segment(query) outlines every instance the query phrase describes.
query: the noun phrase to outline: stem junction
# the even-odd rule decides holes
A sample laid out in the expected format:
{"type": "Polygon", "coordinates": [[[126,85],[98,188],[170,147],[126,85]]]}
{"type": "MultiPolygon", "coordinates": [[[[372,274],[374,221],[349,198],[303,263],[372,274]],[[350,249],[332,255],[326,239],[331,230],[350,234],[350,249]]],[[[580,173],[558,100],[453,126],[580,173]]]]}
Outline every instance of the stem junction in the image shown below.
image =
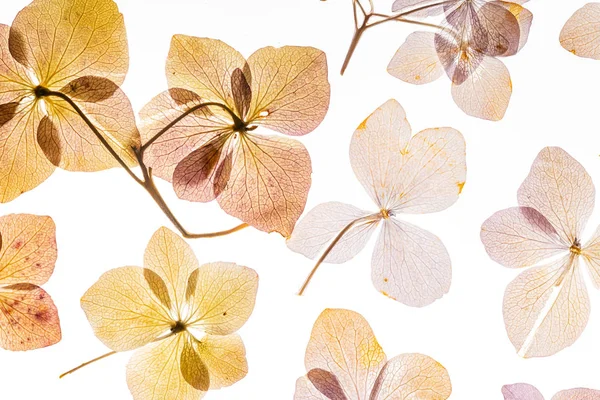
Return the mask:
{"type": "Polygon", "coordinates": [[[147,166],[144,162],[143,156],[148,147],[176,124],[192,113],[202,108],[214,106],[222,108],[229,113],[233,120],[234,126],[238,126],[244,123],[227,106],[220,103],[210,102],[199,104],[187,110],[167,125],[156,134],[147,142],[138,148],[132,148],[142,173],[141,178],[133,172],[127,164],[112,147],[89,118],[69,96],[59,91],[53,91],[43,87],[39,86],[34,90],[37,97],[57,97],[67,102],[82,119],[110,154],[129,175],[136,182],[146,190],[171,222],[181,234],[186,238],[209,238],[227,235],[243,229],[250,225],[243,223],[230,229],[216,232],[206,233],[191,233],[182,225],[170,209],[157,188],[152,177],[152,168],[147,166]]]}

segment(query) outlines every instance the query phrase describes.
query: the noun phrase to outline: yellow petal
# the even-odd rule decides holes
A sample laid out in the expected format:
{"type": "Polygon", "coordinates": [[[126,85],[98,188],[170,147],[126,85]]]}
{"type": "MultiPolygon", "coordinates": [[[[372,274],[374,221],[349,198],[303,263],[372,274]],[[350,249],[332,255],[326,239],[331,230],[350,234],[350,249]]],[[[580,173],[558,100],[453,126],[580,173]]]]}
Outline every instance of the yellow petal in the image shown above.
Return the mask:
{"type": "Polygon", "coordinates": [[[193,382],[197,382],[200,370],[197,364],[188,362],[189,353],[182,357],[185,348],[189,349],[189,334],[177,334],[156,342],[151,343],[136,351],[127,365],[127,383],[134,400],[163,400],[167,399],[188,400],[198,400],[203,397],[206,392],[202,390],[198,390],[187,381],[184,375],[193,382]],[[186,367],[186,372],[182,372],[182,367],[186,367]]]}
{"type": "Polygon", "coordinates": [[[191,339],[185,341],[180,360],[180,366],[182,375],[187,383],[198,390],[205,391],[209,389],[211,382],[211,376],[209,376],[209,372],[207,367],[202,359],[195,349],[191,339]]]}
{"type": "Polygon", "coordinates": [[[85,76],[93,76],[107,78],[119,85],[123,82],[128,68],[128,49],[123,18],[113,0],[34,0],[31,4],[21,10],[14,19],[10,34],[10,50],[14,58],[34,71],[41,85],[51,89],[59,89],[73,80],[85,76]]]}
{"type": "Polygon", "coordinates": [[[189,245],[179,236],[167,228],[162,227],[154,233],[147,246],[144,257],[144,267],[153,271],[164,280],[165,283],[175,307],[175,311],[179,320],[182,320],[183,307],[188,285],[188,280],[193,271],[198,268],[198,263],[197,259],[189,245]]]}
{"type": "Polygon", "coordinates": [[[22,283],[0,288],[0,347],[11,350],[27,350],[44,347],[57,343],[61,338],[61,331],[57,309],[49,295],[38,286],[22,283]]]}
{"type": "Polygon", "coordinates": [[[227,213],[261,230],[269,232],[278,232],[286,237],[290,235],[297,220],[303,212],[311,182],[311,163],[309,153],[299,141],[282,137],[255,135],[247,133],[239,136],[239,141],[233,155],[231,175],[228,184],[218,198],[219,205],[227,213]]]}
{"type": "Polygon", "coordinates": [[[36,187],[44,181],[51,175],[55,168],[49,161],[39,146],[37,140],[37,129],[42,116],[39,104],[32,100],[25,99],[18,103],[10,103],[0,106],[0,202],[9,202],[23,193],[36,187]]]}
{"type": "Polygon", "coordinates": [[[383,350],[377,341],[367,321],[359,314],[351,311],[338,309],[327,309],[321,313],[314,325],[306,352],[305,363],[307,371],[318,369],[330,372],[336,377],[348,400],[363,400],[368,398],[377,377],[386,360],[383,350]]]}
{"type": "Polygon", "coordinates": [[[582,165],[561,148],[557,147],[546,147],[540,151],[533,163],[529,174],[522,184],[518,191],[518,197],[519,205],[533,208],[540,212],[551,224],[559,234],[562,240],[570,245],[582,240],[580,236],[593,210],[595,199],[595,190],[591,178],[582,165]]]}
{"type": "Polygon", "coordinates": [[[144,269],[139,267],[121,267],[109,271],[103,274],[96,283],[89,288],[81,299],[81,305],[96,335],[105,345],[114,350],[119,351],[131,350],[151,342],[166,332],[171,328],[171,321],[167,310],[161,302],[158,296],[152,290],[144,274],[144,269]]]}
{"type": "Polygon", "coordinates": [[[518,353],[523,357],[542,357],[552,355],[574,343],[582,333],[589,319],[590,307],[589,297],[577,261],[570,256],[566,256],[548,265],[532,268],[524,272],[508,285],[505,293],[503,310],[505,323],[508,335],[518,353]]]}
{"type": "Polygon", "coordinates": [[[232,263],[218,262],[203,265],[199,268],[193,296],[189,300],[191,311],[190,324],[194,328],[198,328],[207,333],[218,335],[228,335],[238,330],[247,320],[253,311],[258,284],[258,275],[253,269],[237,265],[232,263]]]}
{"type": "Polygon", "coordinates": [[[200,148],[205,144],[226,139],[232,133],[230,117],[212,113],[218,111],[216,107],[202,108],[186,116],[178,122],[174,122],[186,111],[202,103],[202,99],[196,94],[187,90],[174,88],[160,94],[150,101],[139,113],[142,120],[141,135],[145,144],[166,126],[175,123],[170,128],[148,147],[144,154],[144,160],[147,165],[153,168],[153,175],[157,176],[168,181],[172,180],[174,171],[179,162],[195,150],[200,148]]]}
{"type": "Polygon", "coordinates": [[[419,354],[404,354],[390,359],[383,368],[378,378],[370,398],[374,400],[401,400],[408,399],[431,400],[444,400],[448,398],[453,390],[447,370],[439,363],[430,357],[419,354]]]}
{"type": "MultiPolygon", "coordinates": [[[[30,81],[27,75],[25,68],[13,58],[9,51],[9,35],[10,27],[0,23],[0,104],[15,103],[19,103],[24,96],[28,95],[32,95],[31,89],[34,85],[30,81]]],[[[2,112],[0,112],[0,126],[4,118],[2,112]]]]}
{"type": "MultiPolygon", "coordinates": [[[[47,106],[48,116],[42,119],[38,131],[38,143],[50,161],[55,165],[71,171],[96,171],[118,166],[118,162],[105,148],[90,128],[68,103],[55,97],[46,97],[45,101],[47,106]]],[[[128,99],[122,90],[112,82],[104,78],[90,77],[82,77],[71,82],[60,90],[72,99],[91,121],[108,143],[126,164],[131,166],[137,163],[133,149],[140,147],[140,136],[135,123],[135,116],[128,99]]]]}
{"type": "Polygon", "coordinates": [[[167,58],[166,71],[169,88],[179,88],[191,91],[199,96],[205,102],[217,102],[228,106],[231,110],[235,110],[235,104],[232,91],[232,75],[236,69],[244,70],[246,61],[242,55],[230,46],[219,40],[181,35],[174,35],[172,39],[169,53],[167,58]]]}
{"type": "Polygon", "coordinates": [[[325,53],[312,47],[304,47],[287,46],[280,48],[267,47],[260,49],[249,57],[248,64],[251,74],[251,82],[252,100],[248,117],[249,121],[289,135],[301,135],[311,132],[321,123],[328,109],[330,94],[330,87],[327,77],[327,63],[325,53]]]}
{"type": "Polygon", "coordinates": [[[0,284],[7,285],[27,282],[31,284],[41,285],[47,281],[53,272],[57,256],[55,225],[51,217],[26,214],[14,214],[0,217],[0,233],[2,237],[2,247],[0,251],[0,284]]]}
{"type": "Polygon", "coordinates": [[[600,3],[591,2],[576,11],[568,20],[561,31],[560,36],[560,42],[563,48],[576,55],[582,57],[596,59],[600,59],[600,3]]]}
{"type": "Polygon", "coordinates": [[[240,337],[236,334],[226,335],[227,336],[215,335],[207,335],[198,342],[195,342],[195,348],[200,359],[207,369],[210,377],[210,389],[217,389],[229,386],[237,382],[245,377],[248,371],[248,367],[245,355],[245,347],[240,337]]]}

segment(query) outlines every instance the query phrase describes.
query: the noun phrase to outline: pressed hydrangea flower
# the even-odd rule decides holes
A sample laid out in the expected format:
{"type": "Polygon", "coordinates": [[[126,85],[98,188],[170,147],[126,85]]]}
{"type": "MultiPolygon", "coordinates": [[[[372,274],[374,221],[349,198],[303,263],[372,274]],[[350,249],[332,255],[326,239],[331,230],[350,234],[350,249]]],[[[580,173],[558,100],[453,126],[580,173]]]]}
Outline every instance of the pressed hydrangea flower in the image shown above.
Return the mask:
{"type": "Polygon", "coordinates": [[[397,218],[402,213],[429,213],[444,210],[456,201],[464,186],[466,174],[465,143],[461,133],[451,128],[435,128],[423,130],[411,137],[411,129],[401,105],[396,100],[389,100],[369,116],[355,131],[350,146],[350,161],[355,174],[378,208],[376,212],[364,211],[347,204],[336,202],[325,203],[315,207],[298,223],[287,243],[289,248],[312,259],[325,249],[304,286],[302,292],[321,262],[343,263],[355,256],[363,248],[378,226],[382,225],[372,258],[372,280],[376,288],[386,295],[410,306],[426,306],[447,293],[451,282],[451,262],[447,251],[441,240],[431,233],[397,218]]]}
{"type": "MultiPolygon", "coordinates": [[[[508,68],[497,58],[515,55],[526,43],[533,17],[531,12],[519,5],[525,1],[510,2],[483,0],[449,0],[420,12],[422,17],[443,13],[445,17],[442,27],[436,32],[417,31],[408,36],[404,44],[400,47],[388,66],[388,72],[401,80],[415,84],[425,84],[438,79],[445,70],[452,83],[452,96],[457,105],[468,115],[490,120],[498,120],[502,119],[508,106],[512,90],[512,85],[508,68]]],[[[432,1],[397,0],[394,5],[394,12],[437,3],[432,1]]]]}
{"type": "Polygon", "coordinates": [[[305,361],[307,375],[297,379],[294,400],[365,400],[410,399],[445,400],[450,396],[452,389],[449,374],[442,365],[430,357],[420,354],[402,354],[388,360],[367,321],[359,313],[341,309],[325,309],[315,322],[306,351],[305,361]]]}
{"type": "Polygon", "coordinates": [[[278,232],[287,237],[304,208],[311,181],[311,164],[309,154],[299,141],[281,136],[269,136],[256,133],[261,126],[292,136],[304,135],[315,129],[323,119],[328,109],[330,88],[327,78],[327,66],[325,54],[315,48],[287,46],[280,48],[266,47],[258,50],[246,60],[239,52],[219,40],[179,35],[175,35],[172,40],[166,68],[169,90],[155,97],[141,112],[143,122],[142,135],[147,148],[144,159],[156,175],[173,183],[176,194],[183,199],[202,202],[216,200],[224,211],[261,230],[278,232]],[[161,134],[168,125],[170,130],[161,134]]]}
{"type": "Polygon", "coordinates": [[[132,148],[141,145],[131,105],[123,92],[118,87],[123,81],[128,68],[128,50],[123,18],[113,0],[35,0],[17,14],[12,26],[0,25],[0,201],[7,202],[42,183],[53,171],[55,166],[74,171],[96,171],[120,165],[62,95],[67,97],[79,107],[97,127],[99,133],[125,163],[132,165],[136,162],[132,148]]]}
{"type": "Polygon", "coordinates": [[[160,228],[151,239],[144,255],[144,267],[123,267],[107,271],[81,298],[82,306],[98,338],[115,352],[137,349],[127,365],[127,382],[134,399],[141,400],[176,399],[180,400],[199,399],[209,390],[228,386],[242,379],[247,373],[245,348],[240,337],[235,332],[246,322],[253,310],[259,278],[254,270],[231,263],[217,262],[200,266],[190,247],[178,236],[166,228],[160,228]]]}
{"type": "Polygon", "coordinates": [[[582,233],[594,208],[595,198],[595,189],[591,178],[583,167],[561,148],[547,147],[540,152],[533,163],[529,174],[518,191],[518,207],[509,208],[496,213],[482,224],[481,238],[487,252],[493,260],[509,268],[532,267],[521,273],[507,288],[504,297],[504,319],[508,335],[520,356],[527,357],[549,356],[571,345],[579,338],[589,320],[590,302],[582,272],[586,267],[595,285],[600,288],[600,228],[587,242],[583,240],[582,233]]]}

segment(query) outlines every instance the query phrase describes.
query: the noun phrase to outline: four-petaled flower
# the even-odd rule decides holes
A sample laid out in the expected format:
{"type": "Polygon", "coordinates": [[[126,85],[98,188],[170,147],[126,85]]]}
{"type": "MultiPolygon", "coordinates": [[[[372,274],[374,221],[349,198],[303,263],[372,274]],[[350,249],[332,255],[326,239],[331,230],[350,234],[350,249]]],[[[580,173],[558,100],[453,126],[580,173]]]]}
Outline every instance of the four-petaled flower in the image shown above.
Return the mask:
{"type": "Polygon", "coordinates": [[[322,262],[343,263],[355,256],[363,248],[379,224],[383,225],[372,258],[372,278],[374,286],[382,293],[407,305],[421,307],[431,303],[448,292],[451,281],[451,262],[447,250],[439,238],[427,231],[396,218],[401,213],[429,213],[444,210],[456,201],[464,186],[466,174],[465,141],[460,132],[448,127],[426,129],[411,137],[411,129],[402,106],[396,100],[389,100],[369,116],[355,131],[350,146],[350,161],[355,174],[379,209],[375,213],[361,210],[348,204],[331,202],[316,206],[299,222],[287,244],[289,248],[310,258],[315,258],[323,248],[327,247],[314,269],[322,262]]]}
{"type": "Polygon", "coordinates": [[[496,58],[515,55],[526,43],[533,17],[531,12],[514,2],[487,0],[453,0],[436,3],[430,0],[417,1],[411,0],[397,0],[394,4],[394,11],[404,11],[422,6],[429,6],[420,12],[423,17],[443,13],[445,18],[442,27],[436,32],[417,31],[408,36],[404,44],[400,47],[388,66],[388,73],[408,83],[423,84],[431,82],[439,78],[445,70],[452,83],[452,96],[457,105],[468,115],[490,120],[498,120],[502,119],[508,106],[512,91],[512,85],[509,72],[503,63],[496,58]]]}
{"type": "Polygon", "coordinates": [[[304,135],[315,129],[323,119],[328,109],[330,88],[327,78],[326,56],[322,51],[309,47],[288,46],[280,48],[267,47],[258,50],[246,60],[239,52],[219,40],[179,35],[175,35],[172,40],[166,67],[169,90],[155,97],[141,112],[143,123],[141,130],[146,145],[145,160],[157,176],[172,182],[178,197],[192,201],[207,202],[216,199],[224,211],[263,231],[276,231],[287,237],[304,209],[311,182],[311,160],[305,148],[299,141],[279,136],[257,135],[254,131],[259,125],[292,136],[304,135]],[[168,125],[170,130],[156,138],[168,125]]]}
{"type": "Polygon", "coordinates": [[[595,199],[595,190],[592,180],[584,168],[561,148],[547,147],[542,150],[534,161],[529,174],[518,190],[518,207],[509,208],[496,213],[483,223],[481,230],[481,239],[488,253],[493,260],[509,268],[532,267],[519,275],[506,289],[503,308],[505,324],[509,338],[520,355],[524,357],[538,357],[551,355],[573,344],[582,333],[589,319],[590,305],[588,294],[582,275],[583,259],[595,285],[600,288],[600,227],[589,241],[583,242],[581,235],[593,210],[595,199]]]}
{"type": "Polygon", "coordinates": [[[98,171],[119,165],[69,103],[58,95],[67,97],[79,107],[96,127],[103,138],[126,164],[133,166],[136,162],[132,148],[140,146],[140,137],[135,122],[135,117],[128,99],[118,86],[123,82],[128,68],[128,51],[123,18],[113,0],[35,0],[17,14],[11,27],[0,25],[0,202],[7,202],[36,187],[49,177],[56,166],[73,171],[98,171]]]}

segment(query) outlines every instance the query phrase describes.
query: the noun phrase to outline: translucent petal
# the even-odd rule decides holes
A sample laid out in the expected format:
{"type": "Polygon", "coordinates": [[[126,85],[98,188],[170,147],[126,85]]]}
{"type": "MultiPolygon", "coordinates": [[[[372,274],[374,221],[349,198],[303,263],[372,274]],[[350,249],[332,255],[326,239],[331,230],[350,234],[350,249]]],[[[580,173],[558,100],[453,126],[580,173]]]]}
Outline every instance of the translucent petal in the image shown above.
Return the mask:
{"type": "MultiPolygon", "coordinates": [[[[350,223],[371,214],[348,204],[336,202],[329,202],[318,205],[310,211],[299,221],[287,242],[287,246],[293,251],[300,253],[311,259],[315,259],[338,234],[350,223]]],[[[324,261],[330,263],[343,263],[351,259],[363,249],[377,226],[377,220],[372,222],[358,225],[350,229],[338,242],[333,248],[324,261]]]]}
{"type": "Polygon", "coordinates": [[[97,337],[108,347],[116,351],[123,351],[138,348],[151,342],[169,330],[172,325],[172,320],[169,316],[168,310],[157,295],[152,289],[144,273],[145,269],[138,267],[123,267],[110,270],[102,275],[95,284],[88,289],[81,299],[81,305],[97,337]]]}
{"type": "Polygon", "coordinates": [[[520,274],[507,288],[505,293],[503,310],[505,323],[508,335],[518,353],[523,357],[540,357],[552,355],[574,343],[583,331],[588,321],[590,309],[589,297],[576,259],[569,255],[545,266],[535,267],[520,274]]]}
{"type": "Polygon", "coordinates": [[[25,214],[13,214],[0,217],[0,233],[2,237],[2,244],[0,252],[0,284],[7,285],[21,283],[28,283],[38,285],[44,284],[53,273],[57,255],[55,224],[50,217],[25,214]]]}
{"type": "Polygon", "coordinates": [[[429,213],[444,210],[456,202],[464,186],[466,178],[466,154],[465,141],[461,133],[452,128],[443,127],[427,129],[420,132],[413,136],[408,145],[401,153],[395,155],[403,160],[401,169],[392,174],[393,190],[389,206],[392,211],[406,213],[429,213]]]}
{"type": "Polygon", "coordinates": [[[10,103],[0,106],[0,114],[2,118],[0,122],[0,202],[6,202],[11,201],[23,193],[36,187],[44,181],[51,175],[55,168],[50,162],[40,148],[37,141],[37,131],[40,120],[43,116],[40,109],[40,104],[24,98],[20,103],[10,103]]]}
{"type": "Polygon", "coordinates": [[[596,390],[581,388],[577,388],[575,389],[565,390],[558,393],[551,400],[600,400],[600,391],[596,390]]]}
{"type": "Polygon", "coordinates": [[[561,148],[555,147],[546,147],[540,151],[533,163],[529,174],[518,190],[518,201],[521,206],[532,207],[544,215],[556,230],[563,240],[570,244],[581,241],[580,234],[593,210],[595,198],[595,190],[592,180],[582,165],[561,148]]]}
{"type": "MultiPolygon", "coordinates": [[[[311,382],[305,375],[296,381],[296,385],[295,389],[294,400],[332,400],[320,392],[311,382]]],[[[346,400],[345,395],[345,396],[335,400],[346,400]]]]}
{"type": "Polygon", "coordinates": [[[124,22],[115,2],[111,0],[98,0],[91,2],[87,0],[35,0],[17,14],[13,22],[10,33],[10,51],[14,58],[24,65],[34,70],[41,85],[56,91],[76,78],[87,76],[106,78],[119,85],[123,82],[128,68],[128,49],[124,22]]]}
{"type": "Polygon", "coordinates": [[[402,400],[406,399],[433,400],[444,400],[448,398],[453,390],[447,370],[439,363],[430,357],[419,354],[403,354],[390,359],[383,368],[376,382],[369,399],[378,400],[402,400]]]}
{"type": "Polygon", "coordinates": [[[173,173],[173,187],[176,193],[179,198],[192,201],[205,202],[211,201],[217,198],[223,191],[227,185],[231,176],[232,162],[232,155],[235,144],[230,135],[225,134],[216,136],[180,161],[173,173]]]}
{"type": "Polygon", "coordinates": [[[393,184],[402,164],[401,152],[407,147],[411,137],[411,129],[402,106],[395,100],[391,99],[377,109],[359,125],[353,135],[350,146],[350,160],[353,170],[359,181],[367,191],[378,207],[387,209],[392,197],[398,195],[393,184]]]}
{"type": "Polygon", "coordinates": [[[407,37],[406,40],[397,51],[387,67],[388,72],[393,76],[406,82],[414,84],[424,84],[429,83],[437,79],[443,74],[444,70],[443,66],[440,61],[435,46],[435,34],[431,32],[414,32],[407,37]]]}
{"type": "Polygon", "coordinates": [[[593,283],[596,288],[600,289],[600,226],[599,226],[590,240],[583,246],[581,254],[585,261],[590,275],[593,283]]]}
{"type": "Polygon", "coordinates": [[[257,135],[246,133],[240,136],[233,154],[231,174],[228,183],[218,198],[219,205],[227,213],[261,230],[269,232],[275,231],[286,237],[290,235],[297,220],[303,212],[311,182],[311,163],[309,154],[303,145],[298,141],[284,137],[257,135]]]}
{"type": "Polygon", "coordinates": [[[290,135],[303,135],[312,131],[320,124],[328,110],[330,95],[330,87],[327,77],[327,64],[325,52],[311,47],[286,46],[279,48],[267,47],[260,49],[249,57],[248,63],[251,74],[251,82],[252,100],[248,117],[248,121],[254,124],[258,124],[282,133],[290,135]]]}
{"type": "Polygon", "coordinates": [[[562,47],[576,55],[582,57],[596,59],[600,59],[600,3],[591,2],[576,11],[567,21],[560,33],[560,42],[562,47]]]}
{"type": "Polygon", "coordinates": [[[531,385],[523,383],[516,383],[518,384],[506,385],[502,387],[502,393],[504,397],[504,400],[544,400],[544,398],[537,388],[531,385]]]}
{"type": "Polygon", "coordinates": [[[230,46],[219,40],[182,35],[173,35],[166,65],[166,72],[169,88],[176,88],[185,89],[193,92],[206,102],[218,102],[226,105],[232,110],[236,109],[231,85],[233,72],[237,69],[247,70],[246,61],[242,55],[230,46]]]}
{"type": "Polygon", "coordinates": [[[481,239],[489,256],[495,261],[507,267],[514,268],[520,268],[534,265],[561,252],[569,251],[570,244],[564,242],[547,219],[535,209],[527,207],[514,207],[497,212],[484,222],[481,229],[481,239]]]}
{"type": "Polygon", "coordinates": [[[396,0],[392,6],[392,12],[397,13],[404,13],[422,8],[424,9],[415,12],[411,12],[408,14],[411,18],[418,17],[425,18],[423,17],[435,16],[444,13],[444,6],[437,4],[440,2],[436,0],[396,0]]]}
{"type": "MultiPolygon", "coordinates": [[[[25,68],[13,58],[9,51],[9,37],[10,27],[0,23],[0,104],[15,103],[19,103],[24,96],[32,95],[31,90],[34,86],[29,79],[25,68]]],[[[0,110],[0,126],[5,118],[0,110]]]]}
{"type": "Polygon", "coordinates": [[[421,307],[427,305],[440,298],[449,291],[452,275],[450,258],[444,245],[435,235],[413,225],[391,218],[383,221],[383,227],[375,246],[372,261],[372,278],[374,286],[383,294],[410,306],[421,307]]]}
{"type": "Polygon", "coordinates": [[[385,354],[376,339],[367,321],[359,314],[351,311],[339,309],[327,309],[321,313],[314,325],[306,352],[305,365],[307,370],[320,369],[330,372],[337,378],[348,400],[364,400],[368,398],[377,377],[386,360],[385,354]]]}
{"type": "Polygon", "coordinates": [[[218,262],[202,265],[199,270],[193,297],[188,299],[191,308],[189,324],[209,334],[216,335],[228,335],[238,330],[247,320],[253,311],[258,287],[258,274],[252,269],[232,263],[218,262]]]}
{"type": "Polygon", "coordinates": [[[181,237],[165,227],[162,227],[155,232],[149,242],[144,255],[144,266],[159,275],[165,282],[171,298],[174,302],[175,310],[179,319],[181,319],[184,312],[184,301],[186,294],[188,284],[188,280],[193,271],[198,268],[198,261],[191,248],[181,237]]]}
{"type": "Polygon", "coordinates": [[[60,341],[61,337],[61,332],[58,312],[51,298],[42,288],[31,284],[23,283],[0,287],[0,346],[9,350],[29,350],[49,346],[60,341]]]}
{"type": "Polygon", "coordinates": [[[195,341],[195,349],[202,362],[206,367],[210,377],[210,389],[218,389],[232,385],[245,377],[248,371],[248,367],[245,354],[245,347],[240,337],[236,334],[224,335],[205,335],[199,342],[195,341]]]}
{"type": "Polygon", "coordinates": [[[185,357],[181,358],[185,348],[190,349],[186,345],[191,340],[187,334],[178,334],[162,340],[148,344],[135,352],[127,365],[127,383],[134,400],[161,400],[166,399],[189,400],[197,400],[203,397],[206,391],[197,389],[187,381],[192,377],[197,376],[199,370],[197,363],[192,363],[185,357]],[[185,373],[181,368],[186,368],[185,373]]]}
{"type": "MultiPolygon", "coordinates": [[[[53,97],[45,98],[48,115],[41,120],[37,134],[38,143],[48,159],[55,165],[70,171],[96,171],[118,166],[118,162],[107,150],[84,121],[66,101],[53,97]]],[[[108,79],[93,77],[84,77],[72,81],[60,91],[72,99],[99,131],[107,142],[126,164],[132,166],[137,164],[133,148],[140,148],[140,137],[135,121],[135,116],[128,98],[121,89],[108,79]]]]}
{"type": "Polygon", "coordinates": [[[144,160],[147,165],[153,168],[153,175],[171,182],[175,168],[179,162],[195,150],[220,137],[224,139],[232,133],[230,117],[213,114],[217,107],[201,108],[178,120],[185,112],[203,103],[202,99],[195,93],[182,89],[171,89],[153,98],[140,112],[142,124],[140,129],[143,143],[146,143],[168,126],[171,127],[150,145],[144,153],[144,160]]]}
{"type": "Polygon", "coordinates": [[[467,114],[475,117],[494,121],[501,120],[504,116],[509,103],[512,92],[512,84],[509,72],[505,65],[499,60],[492,57],[486,57],[480,58],[476,57],[474,62],[467,63],[465,67],[468,72],[465,72],[465,78],[463,82],[459,83],[454,82],[452,86],[452,96],[456,104],[467,114]]]}

